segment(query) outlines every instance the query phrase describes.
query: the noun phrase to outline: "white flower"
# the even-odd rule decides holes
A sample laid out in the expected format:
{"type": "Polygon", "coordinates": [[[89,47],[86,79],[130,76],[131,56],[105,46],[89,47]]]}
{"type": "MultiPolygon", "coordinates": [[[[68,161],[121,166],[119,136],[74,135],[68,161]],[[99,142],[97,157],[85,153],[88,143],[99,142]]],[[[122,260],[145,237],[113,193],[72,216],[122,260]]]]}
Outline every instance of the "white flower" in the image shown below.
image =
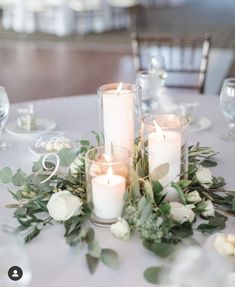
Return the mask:
{"type": "Polygon", "coordinates": [[[187,202],[192,203],[197,203],[201,201],[202,200],[197,190],[195,190],[187,194],[186,198],[187,200],[187,202]]]}
{"type": "Polygon", "coordinates": [[[201,211],[202,216],[207,217],[213,217],[215,214],[215,212],[213,204],[211,200],[206,200],[208,201],[203,202],[198,205],[199,209],[202,209],[202,213],[201,211]]]}
{"type": "Polygon", "coordinates": [[[213,179],[211,171],[209,169],[202,166],[200,166],[196,173],[197,180],[201,183],[202,186],[206,188],[210,187],[213,181],[213,179]]]}
{"type": "Polygon", "coordinates": [[[82,202],[79,198],[68,191],[67,190],[63,190],[56,193],[52,195],[47,205],[48,211],[50,215],[54,220],[59,221],[65,221],[69,219],[74,216],[79,215],[81,211],[82,202]]]}
{"type": "Polygon", "coordinates": [[[189,221],[189,222],[193,222],[195,216],[194,212],[190,209],[186,207],[182,204],[178,202],[171,202],[170,204],[171,208],[170,213],[172,217],[176,222],[183,223],[189,221]]]}
{"type": "Polygon", "coordinates": [[[193,209],[196,207],[195,204],[188,204],[186,205],[185,206],[185,207],[192,210],[193,209]]]}
{"type": "Polygon", "coordinates": [[[126,220],[122,218],[119,217],[117,222],[116,223],[111,225],[110,229],[111,229],[112,234],[118,238],[122,239],[127,240],[130,238],[130,229],[128,224],[126,220]]]}
{"type": "Polygon", "coordinates": [[[78,157],[71,163],[70,167],[69,167],[72,174],[77,174],[79,169],[83,164],[82,159],[81,161],[80,157],[78,157]]]}
{"type": "Polygon", "coordinates": [[[226,256],[235,256],[235,235],[230,234],[228,235],[223,234],[219,234],[215,239],[213,243],[213,246],[217,252],[221,255],[226,256]]]}

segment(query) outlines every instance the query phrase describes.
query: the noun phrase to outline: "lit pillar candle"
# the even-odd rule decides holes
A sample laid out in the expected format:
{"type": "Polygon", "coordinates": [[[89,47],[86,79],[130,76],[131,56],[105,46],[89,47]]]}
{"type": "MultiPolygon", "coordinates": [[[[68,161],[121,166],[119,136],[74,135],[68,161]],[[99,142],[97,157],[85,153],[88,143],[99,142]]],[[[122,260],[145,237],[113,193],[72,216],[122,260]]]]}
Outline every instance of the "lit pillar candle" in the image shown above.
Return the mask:
{"type": "Polygon", "coordinates": [[[122,84],[121,82],[116,90],[108,90],[103,93],[103,113],[104,135],[106,148],[112,144],[118,146],[124,147],[131,151],[133,150],[134,140],[134,91],[125,89],[122,89],[122,84]]]}
{"type": "MultiPolygon", "coordinates": [[[[164,187],[168,184],[173,181],[177,181],[179,178],[181,162],[181,134],[177,132],[173,131],[162,131],[160,127],[155,124],[156,128],[156,131],[149,134],[148,137],[148,151],[149,169],[150,175],[156,167],[164,163],[169,163],[169,172],[165,177],[160,180],[160,182],[164,187]]],[[[167,192],[171,191],[168,188],[167,192]]]]}
{"type": "Polygon", "coordinates": [[[125,192],[126,186],[126,179],[122,176],[118,175],[114,175],[111,167],[110,167],[107,174],[101,175],[96,177],[92,179],[92,191],[94,210],[95,214],[99,217],[105,219],[114,219],[120,216],[122,211],[123,203],[123,196],[125,192]]]}

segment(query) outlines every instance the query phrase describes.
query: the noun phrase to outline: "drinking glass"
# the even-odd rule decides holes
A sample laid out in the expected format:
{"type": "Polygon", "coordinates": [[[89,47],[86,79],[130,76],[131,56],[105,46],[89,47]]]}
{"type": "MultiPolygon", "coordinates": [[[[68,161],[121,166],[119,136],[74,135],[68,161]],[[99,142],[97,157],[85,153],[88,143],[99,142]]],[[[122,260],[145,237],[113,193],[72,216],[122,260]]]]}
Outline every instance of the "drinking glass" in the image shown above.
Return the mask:
{"type": "Polygon", "coordinates": [[[9,110],[9,102],[8,97],[6,91],[4,87],[0,87],[0,150],[4,150],[9,147],[9,144],[5,142],[1,139],[2,137],[2,133],[8,118],[9,110]]]}
{"type": "Polygon", "coordinates": [[[131,152],[125,148],[111,145],[113,146],[101,146],[90,149],[86,154],[86,165],[87,199],[91,204],[93,212],[92,217],[92,222],[97,225],[107,227],[116,222],[121,215],[123,204],[123,197],[130,184],[129,176],[131,161],[131,152]]]}
{"type": "Polygon", "coordinates": [[[167,77],[165,61],[165,58],[160,54],[156,54],[158,55],[150,55],[150,57],[148,65],[148,71],[152,73],[154,73],[158,76],[161,81],[162,87],[165,83],[165,81],[167,77]]]}
{"type": "Polygon", "coordinates": [[[222,136],[223,139],[229,141],[235,141],[235,78],[227,78],[229,79],[225,79],[222,88],[220,96],[220,103],[223,114],[228,123],[229,127],[229,132],[225,135],[222,136]]]}
{"type": "Polygon", "coordinates": [[[136,84],[140,86],[142,90],[142,108],[145,113],[150,112],[154,110],[158,107],[159,103],[159,90],[161,86],[161,80],[157,74],[152,72],[144,71],[140,71],[137,73],[136,84]]]}

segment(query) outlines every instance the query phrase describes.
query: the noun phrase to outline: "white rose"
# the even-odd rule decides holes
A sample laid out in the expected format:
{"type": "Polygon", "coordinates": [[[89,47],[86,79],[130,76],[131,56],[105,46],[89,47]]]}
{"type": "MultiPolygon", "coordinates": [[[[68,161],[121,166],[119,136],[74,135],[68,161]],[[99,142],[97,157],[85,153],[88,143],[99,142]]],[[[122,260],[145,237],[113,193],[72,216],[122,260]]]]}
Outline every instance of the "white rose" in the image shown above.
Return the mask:
{"type": "Polygon", "coordinates": [[[201,183],[202,186],[206,188],[210,187],[213,181],[213,179],[211,171],[209,169],[202,166],[200,166],[196,173],[197,180],[201,183]]]}
{"type": "Polygon", "coordinates": [[[204,202],[203,202],[198,205],[199,209],[202,209],[202,213],[201,211],[202,216],[207,217],[213,217],[215,214],[215,212],[213,204],[211,201],[212,200],[208,200],[204,202]]]}
{"type": "Polygon", "coordinates": [[[126,220],[122,218],[119,217],[117,222],[116,223],[111,225],[110,229],[111,229],[112,234],[118,238],[122,239],[127,240],[130,238],[130,229],[128,224],[126,220]]]}
{"type": "Polygon", "coordinates": [[[63,190],[56,193],[52,195],[47,205],[48,211],[50,215],[54,220],[59,221],[65,221],[69,219],[74,216],[79,215],[81,211],[82,202],[79,198],[68,191],[67,190],[63,190]]]}
{"type": "Polygon", "coordinates": [[[185,207],[192,210],[193,209],[196,207],[195,204],[188,204],[186,205],[185,206],[185,207]]]}
{"type": "Polygon", "coordinates": [[[186,198],[187,200],[187,202],[192,203],[197,203],[201,201],[202,200],[198,192],[198,191],[195,190],[187,194],[186,198]]]}
{"type": "Polygon", "coordinates": [[[70,167],[69,167],[72,174],[77,174],[79,169],[83,164],[83,163],[80,158],[81,157],[77,157],[71,164],[70,167]]]}
{"type": "Polygon", "coordinates": [[[194,212],[190,209],[186,207],[182,204],[178,202],[171,202],[170,204],[171,208],[170,213],[172,217],[176,222],[183,223],[189,221],[189,222],[193,222],[195,216],[194,212]]]}

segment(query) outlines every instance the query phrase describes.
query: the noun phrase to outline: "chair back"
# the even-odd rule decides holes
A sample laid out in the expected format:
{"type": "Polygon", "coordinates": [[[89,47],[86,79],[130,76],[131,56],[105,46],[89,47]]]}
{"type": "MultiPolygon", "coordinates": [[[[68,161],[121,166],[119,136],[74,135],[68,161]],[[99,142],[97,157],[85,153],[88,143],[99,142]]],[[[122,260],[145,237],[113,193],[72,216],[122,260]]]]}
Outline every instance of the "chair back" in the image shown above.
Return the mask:
{"type": "Polygon", "coordinates": [[[201,94],[204,92],[206,76],[208,65],[209,54],[211,45],[211,38],[208,34],[201,38],[176,37],[154,36],[141,36],[135,33],[132,36],[132,42],[133,58],[136,71],[147,69],[151,57],[160,56],[164,58],[165,62],[165,68],[168,75],[168,78],[165,85],[170,88],[176,88],[197,89],[201,94]]]}

